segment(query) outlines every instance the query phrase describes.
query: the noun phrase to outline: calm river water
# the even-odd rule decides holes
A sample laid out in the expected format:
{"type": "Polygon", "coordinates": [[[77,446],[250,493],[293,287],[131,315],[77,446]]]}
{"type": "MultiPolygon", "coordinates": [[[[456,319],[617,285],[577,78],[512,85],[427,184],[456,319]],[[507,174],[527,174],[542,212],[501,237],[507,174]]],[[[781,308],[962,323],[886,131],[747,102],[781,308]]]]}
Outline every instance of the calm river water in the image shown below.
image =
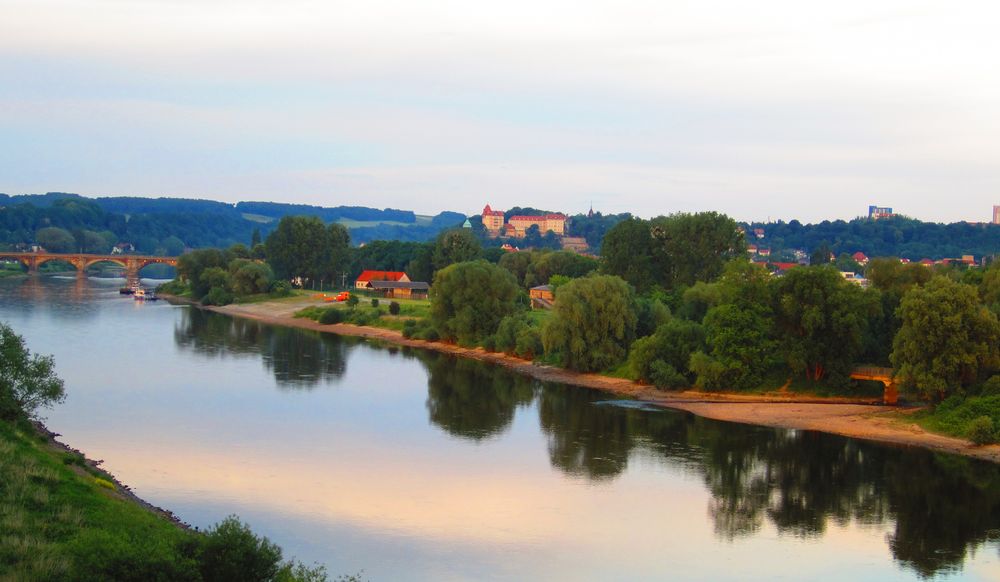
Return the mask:
{"type": "Polygon", "coordinates": [[[435,354],[274,327],[164,304],[139,304],[116,293],[121,282],[49,277],[0,281],[0,317],[22,334],[33,351],[54,355],[68,394],[66,402],[47,414],[49,427],[112,471],[141,496],[201,528],[235,513],[302,561],[325,563],[333,574],[361,572],[370,580],[825,580],[1000,579],[1000,467],[964,459],[807,432],[766,429],[701,419],[687,414],[648,408],[585,389],[537,382],[496,367],[435,354]]]}

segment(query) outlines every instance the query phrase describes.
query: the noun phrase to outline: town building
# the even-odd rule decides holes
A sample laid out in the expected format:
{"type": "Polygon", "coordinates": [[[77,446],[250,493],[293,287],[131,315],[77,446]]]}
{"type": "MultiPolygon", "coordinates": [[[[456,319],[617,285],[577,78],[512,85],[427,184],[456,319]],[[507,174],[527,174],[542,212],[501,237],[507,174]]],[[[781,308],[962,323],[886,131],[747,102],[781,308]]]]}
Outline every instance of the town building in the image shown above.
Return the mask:
{"type": "Polygon", "coordinates": [[[529,291],[532,307],[537,307],[551,309],[555,302],[554,289],[549,285],[542,285],[540,286],[532,287],[529,291]]]}
{"type": "Polygon", "coordinates": [[[993,205],[993,218],[992,223],[1000,226],[1000,205],[993,205]]]}
{"type": "Polygon", "coordinates": [[[892,207],[879,207],[874,205],[870,205],[869,208],[868,219],[876,220],[895,217],[892,207]]]}
{"type": "Polygon", "coordinates": [[[365,288],[383,297],[393,299],[426,299],[429,294],[429,284],[425,282],[397,281],[369,281],[365,288]]]}
{"type": "Polygon", "coordinates": [[[562,238],[561,244],[564,250],[580,253],[586,252],[589,248],[589,245],[584,237],[572,237],[566,236],[562,238]]]}
{"type": "Polygon", "coordinates": [[[859,264],[863,266],[868,265],[869,259],[863,252],[859,251],[852,255],[852,259],[859,264]]]}
{"type": "Polygon", "coordinates": [[[395,282],[411,282],[405,272],[378,271],[372,270],[364,270],[356,281],[355,288],[361,290],[370,289],[369,283],[374,282],[388,281],[395,282]]]}
{"type": "Polygon", "coordinates": [[[563,236],[566,232],[566,224],[567,216],[560,213],[555,213],[536,216],[516,215],[505,221],[504,213],[493,209],[487,204],[482,213],[482,221],[484,227],[490,235],[494,237],[498,236],[522,238],[526,235],[527,230],[533,226],[537,226],[541,235],[551,231],[558,236],[563,236]]]}

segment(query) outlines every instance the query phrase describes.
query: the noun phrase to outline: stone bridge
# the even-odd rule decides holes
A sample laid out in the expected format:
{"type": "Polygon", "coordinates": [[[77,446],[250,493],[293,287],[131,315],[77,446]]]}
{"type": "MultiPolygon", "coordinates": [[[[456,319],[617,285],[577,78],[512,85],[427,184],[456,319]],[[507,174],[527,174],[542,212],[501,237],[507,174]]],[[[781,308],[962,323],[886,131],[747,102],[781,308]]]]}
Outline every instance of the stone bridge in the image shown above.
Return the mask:
{"type": "Polygon", "coordinates": [[[42,252],[0,252],[0,259],[17,260],[27,267],[29,273],[33,274],[38,272],[39,267],[46,262],[55,261],[60,261],[68,263],[75,267],[79,276],[83,276],[87,268],[98,263],[108,262],[121,265],[125,269],[127,281],[134,282],[138,280],[141,269],[152,264],[164,264],[176,267],[177,263],[177,257],[170,257],[112,254],[107,255],[76,253],[69,253],[65,254],[42,252]]]}
{"type": "Polygon", "coordinates": [[[883,403],[889,405],[893,405],[897,404],[898,398],[898,388],[893,378],[894,374],[894,368],[887,368],[871,366],[861,366],[854,369],[850,376],[852,379],[876,381],[881,382],[884,386],[883,399],[883,403]]]}

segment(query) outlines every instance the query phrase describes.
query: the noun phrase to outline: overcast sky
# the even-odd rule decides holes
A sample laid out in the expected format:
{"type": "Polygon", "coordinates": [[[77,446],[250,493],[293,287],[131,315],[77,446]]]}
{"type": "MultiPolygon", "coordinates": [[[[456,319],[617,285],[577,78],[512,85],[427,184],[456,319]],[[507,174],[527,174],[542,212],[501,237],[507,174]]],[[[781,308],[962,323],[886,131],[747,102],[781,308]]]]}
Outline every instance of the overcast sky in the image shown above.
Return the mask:
{"type": "Polygon", "coordinates": [[[714,0],[506,0],[494,2],[413,0],[0,0],[0,193],[67,191],[90,195],[185,196],[227,201],[260,200],[478,213],[487,201],[496,208],[527,205],[572,213],[594,209],[650,216],[678,211],[719,210],[741,220],[853,218],[875,203],[924,220],[988,220],[1000,194],[1000,3],[993,1],[842,0],[838,2],[714,0]]]}

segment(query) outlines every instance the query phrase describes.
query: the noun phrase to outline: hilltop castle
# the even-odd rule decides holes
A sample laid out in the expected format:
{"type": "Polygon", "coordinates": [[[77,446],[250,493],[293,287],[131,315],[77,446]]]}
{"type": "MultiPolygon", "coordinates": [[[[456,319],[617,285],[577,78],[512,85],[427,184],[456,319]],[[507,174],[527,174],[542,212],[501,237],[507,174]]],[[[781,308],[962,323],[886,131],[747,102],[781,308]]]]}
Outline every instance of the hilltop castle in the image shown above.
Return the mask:
{"type": "Polygon", "coordinates": [[[532,226],[538,226],[540,233],[544,234],[550,230],[558,236],[565,236],[566,215],[559,213],[549,214],[538,216],[511,216],[509,220],[505,222],[505,216],[503,211],[492,210],[488,203],[482,213],[482,223],[489,234],[493,237],[501,236],[522,238],[526,235],[526,231],[532,226]]]}

